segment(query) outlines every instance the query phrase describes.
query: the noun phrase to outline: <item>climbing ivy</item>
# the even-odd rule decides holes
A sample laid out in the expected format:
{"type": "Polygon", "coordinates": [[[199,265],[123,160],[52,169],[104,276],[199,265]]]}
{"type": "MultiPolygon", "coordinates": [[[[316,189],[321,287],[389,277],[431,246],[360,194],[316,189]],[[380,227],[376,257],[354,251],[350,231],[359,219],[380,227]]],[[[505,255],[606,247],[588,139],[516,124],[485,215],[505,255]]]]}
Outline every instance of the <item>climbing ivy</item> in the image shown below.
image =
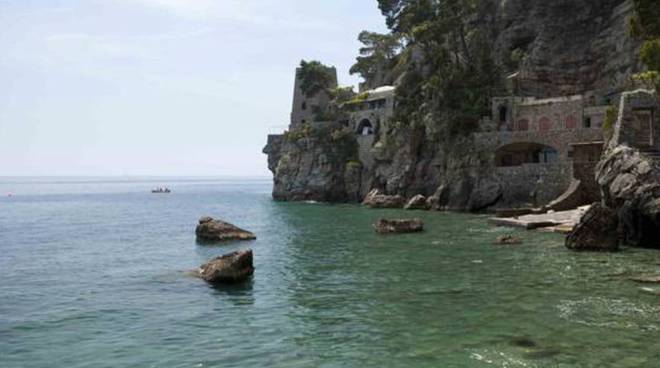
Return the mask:
{"type": "Polygon", "coordinates": [[[318,61],[309,61],[301,60],[300,67],[297,73],[297,77],[300,81],[300,87],[304,95],[308,97],[313,96],[322,91],[329,91],[335,86],[335,78],[334,69],[325,65],[318,61]]]}

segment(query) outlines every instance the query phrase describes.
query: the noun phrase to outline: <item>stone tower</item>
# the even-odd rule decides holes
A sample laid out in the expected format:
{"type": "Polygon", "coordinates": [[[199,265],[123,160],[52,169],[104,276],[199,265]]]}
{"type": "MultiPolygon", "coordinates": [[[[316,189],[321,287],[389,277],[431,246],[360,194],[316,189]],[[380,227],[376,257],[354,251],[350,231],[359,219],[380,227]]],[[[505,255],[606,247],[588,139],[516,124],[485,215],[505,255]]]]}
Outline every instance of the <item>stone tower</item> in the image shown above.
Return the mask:
{"type": "MultiPolygon", "coordinates": [[[[306,96],[301,89],[301,81],[299,77],[300,68],[296,69],[294,88],[293,101],[291,116],[290,130],[297,128],[305,124],[308,124],[317,121],[317,115],[319,111],[324,111],[331,99],[331,98],[326,91],[321,91],[311,96],[306,96]]],[[[335,67],[331,67],[330,72],[332,76],[332,83],[331,88],[337,88],[337,73],[335,67]]]]}

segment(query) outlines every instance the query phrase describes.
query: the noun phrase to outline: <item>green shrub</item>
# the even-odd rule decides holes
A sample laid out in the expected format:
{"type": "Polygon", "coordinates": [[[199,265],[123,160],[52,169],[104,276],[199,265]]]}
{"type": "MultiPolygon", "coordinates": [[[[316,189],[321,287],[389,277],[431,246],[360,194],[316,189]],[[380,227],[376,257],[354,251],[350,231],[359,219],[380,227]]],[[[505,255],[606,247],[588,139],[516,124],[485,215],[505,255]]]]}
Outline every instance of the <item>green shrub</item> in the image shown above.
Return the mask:
{"type": "Polygon", "coordinates": [[[605,135],[608,139],[612,136],[613,130],[615,125],[618,118],[618,109],[614,106],[609,106],[606,112],[605,117],[602,128],[605,135]]]}
{"type": "Polygon", "coordinates": [[[297,75],[300,80],[300,87],[304,95],[308,97],[313,96],[322,91],[330,92],[328,91],[333,88],[336,83],[334,69],[323,64],[318,61],[312,61],[308,62],[302,59],[297,75]]]}

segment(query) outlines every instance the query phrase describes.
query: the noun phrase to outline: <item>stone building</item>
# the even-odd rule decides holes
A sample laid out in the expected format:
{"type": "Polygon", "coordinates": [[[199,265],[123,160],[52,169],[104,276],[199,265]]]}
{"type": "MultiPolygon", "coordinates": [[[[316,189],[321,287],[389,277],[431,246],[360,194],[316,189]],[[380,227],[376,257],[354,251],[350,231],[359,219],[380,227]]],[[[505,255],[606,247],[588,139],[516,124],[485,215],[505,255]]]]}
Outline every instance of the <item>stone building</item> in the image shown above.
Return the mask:
{"type": "MultiPolygon", "coordinates": [[[[297,68],[295,80],[294,84],[293,103],[291,114],[290,131],[307,123],[311,123],[324,119],[319,119],[330,103],[331,97],[327,91],[321,90],[310,96],[305,95],[301,87],[302,82],[300,76],[301,68],[297,68]]],[[[337,88],[337,75],[336,68],[333,67],[329,69],[332,76],[332,82],[330,88],[337,88]]]]}
{"type": "Polygon", "coordinates": [[[510,203],[526,202],[534,206],[545,205],[561,195],[568,189],[575,188],[584,193],[584,202],[591,200],[597,191],[593,178],[593,170],[600,156],[603,144],[603,126],[609,105],[598,105],[601,100],[586,95],[575,95],[566,97],[546,98],[523,97],[515,96],[492,98],[492,117],[483,119],[482,132],[475,135],[477,142],[492,148],[495,174],[507,188],[504,191],[510,203]],[[580,185],[575,186],[570,184],[573,179],[580,180],[580,185]]]}
{"type": "Polygon", "coordinates": [[[383,86],[378,88],[360,93],[364,98],[359,98],[355,101],[344,104],[342,108],[349,115],[348,125],[359,135],[365,136],[377,133],[381,126],[390,120],[394,114],[394,108],[395,86],[383,86]]]}

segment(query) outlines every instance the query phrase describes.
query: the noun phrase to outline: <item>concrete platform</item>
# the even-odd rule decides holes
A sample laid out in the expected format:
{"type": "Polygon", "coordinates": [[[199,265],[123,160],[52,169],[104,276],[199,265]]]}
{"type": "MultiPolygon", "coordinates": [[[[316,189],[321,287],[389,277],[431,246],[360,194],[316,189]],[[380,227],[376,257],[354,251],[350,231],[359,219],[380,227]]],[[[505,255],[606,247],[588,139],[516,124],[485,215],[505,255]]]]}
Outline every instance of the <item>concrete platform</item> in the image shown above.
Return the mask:
{"type": "Polygon", "coordinates": [[[500,226],[519,227],[529,229],[547,228],[549,230],[563,233],[570,232],[574,226],[578,223],[583,214],[588,210],[589,206],[584,206],[573,210],[553,212],[542,214],[532,214],[509,218],[488,218],[489,223],[500,226]]]}

